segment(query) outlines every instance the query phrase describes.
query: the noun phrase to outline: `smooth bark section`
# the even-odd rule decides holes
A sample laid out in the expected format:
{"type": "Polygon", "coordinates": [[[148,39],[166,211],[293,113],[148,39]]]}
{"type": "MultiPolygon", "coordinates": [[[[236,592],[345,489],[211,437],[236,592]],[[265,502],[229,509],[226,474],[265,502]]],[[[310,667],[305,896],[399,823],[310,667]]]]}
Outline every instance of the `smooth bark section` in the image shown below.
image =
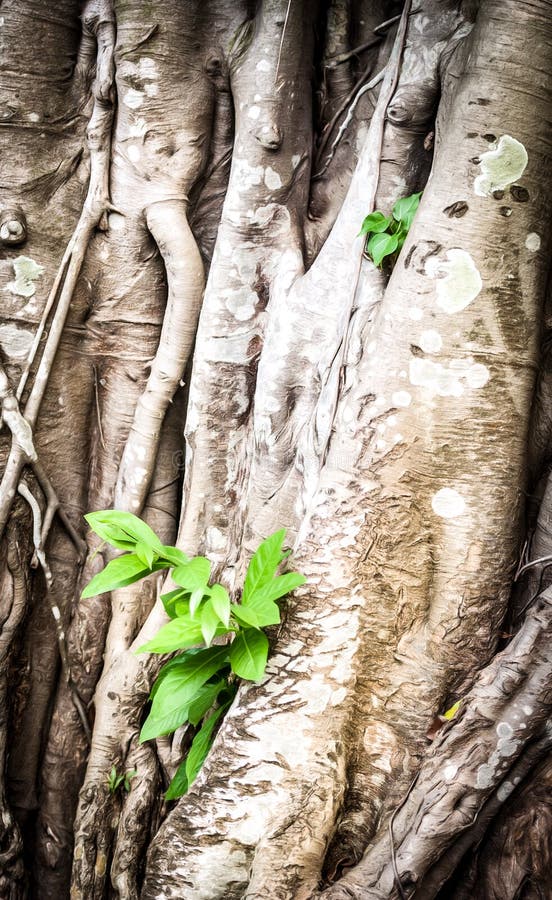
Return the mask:
{"type": "Polygon", "coordinates": [[[213,558],[231,564],[241,543],[243,512],[240,497],[246,497],[255,429],[254,396],[258,362],[279,283],[286,289],[303,270],[301,236],[307,201],[310,147],[311,95],[302,89],[310,74],[315,4],[291,4],[286,18],[287,2],[264,3],[252,40],[231,78],[236,118],[236,133],[230,178],[199,326],[186,427],[187,465],[179,543],[191,553],[203,547],[213,558]],[[280,43],[285,51],[279,55],[280,43]]]}

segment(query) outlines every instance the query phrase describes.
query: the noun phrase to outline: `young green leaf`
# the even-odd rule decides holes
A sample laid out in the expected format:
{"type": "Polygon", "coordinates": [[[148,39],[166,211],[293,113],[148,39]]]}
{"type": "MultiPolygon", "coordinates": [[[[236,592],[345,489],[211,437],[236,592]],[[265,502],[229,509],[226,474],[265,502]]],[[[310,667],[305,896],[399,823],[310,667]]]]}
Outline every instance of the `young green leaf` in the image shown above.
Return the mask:
{"type": "Polygon", "coordinates": [[[197,590],[204,590],[206,591],[211,571],[211,563],[204,557],[195,557],[188,562],[185,566],[179,566],[174,569],[171,576],[174,582],[192,593],[197,590]]]}
{"type": "Polygon", "coordinates": [[[195,652],[195,650],[187,650],[182,653],[178,654],[163,665],[152,687],[149,697],[152,701],[164,679],[172,669],[179,666],[189,653],[195,652]]]}
{"type": "Polygon", "coordinates": [[[208,599],[203,605],[200,612],[200,621],[203,638],[208,648],[211,642],[217,631],[220,622],[220,618],[213,607],[212,599],[208,599]]]}
{"type": "Polygon", "coordinates": [[[186,773],[189,787],[192,784],[201,768],[210,749],[214,740],[214,731],[215,727],[228,708],[229,704],[226,704],[218,709],[205,719],[200,729],[195,736],[192,742],[186,761],[186,773]]]}
{"type": "Polygon", "coordinates": [[[182,708],[192,700],[203,685],[224,666],[228,664],[228,646],[217,646],[183,654],[180,665],[174,667],[167,673],[152,700],[151,717],[158,719],[177,709],[182,708]]]}
{"type": "Polygon", "coordinates": [[[394,218],[404,224],[407,232],[410,227],[418,208],[422,192],[419,192],[398,200],[394,205],[392,210],[394,218]]]}
{"type": "Polygon", "coordinates": [[[262,607],[265,603],[278,600],[306,582],[305,577],[299,573],[294,572],[290,572],[275,577],[270,581],[256,590],[242,601],[243,605],[256,610],[262,607]]]}
{"type": "Polygon", "coordinates": [[[102,571],[95,575],[84,589],[81,596],[84,599],[131,584],[150,574],[151,569],[144,564],[143,560],[133,553],[127,553],[110,561],[102,571]]]}
{"type": "Polygon", "coordinates": [[[84,517],[93,531],[113,546],[119,549],[132,549],[139,541],[157,551],[162,549],[162,545],[158,537],[147,524],[131,513],[115,510],[103,510],[88,514],[84,517]]]}
{"type": "Polygon", "coordinates": [[[277,624],[281,621],[280,610],[275,601],[288,594],[300,585],[304,584],[306,579],[299,573],[290,572],[273,578],[265,584],[243,598],[241,605],[232,605],[232,611],[234,616],[240,623],[259,628],[277,624]]]}
{"type": "Polygon", "coordinates": [[[204,597],[208,595],[210,589],[206,587],[200,587],[192,592],[190,596],[189,607],[189,613],[191,618],[195,618],[196,612],[200,606],[204,597]]]}
{"type": "Polygon", "coordinates": [[[227,685],[226,680],[220,679],[212,683],[205,684],[192,701],[191,701],[188,712],[188,720],[192,725],[197,726],[205,714],[210,710],[222,689],[227,685]]]}
{"type": "Polygon", "coordinates": [[[189,602],[190,594],[181,588],[179,588],[160,596],[168,616],[172,619],[189,613],[189,602]]]}
{"type": "Polygon", "coordinates": [[[124,788],[126,792],[130,792],[131,788],[131,783],[138,773],[139,772],[135,769],[129,771],[124,773],[124,788]]]}
{"type": "Polygon", "coordinates": [[[220,584],[216,583],[210,587],[210,597],[212,605],[220,620],[224,625],[228,626],[230,619],[230,598],[227,590],[220,584]]]}
{"type": "MultiPolygon", "coordinates": [[[[161,628],[157,634],[149,641],[138,649],[137,653],[147,652],[152,653],[169,653],[175,650],[187,648],[202,643],[203,639],[200,621],[191,619],[190,613],[179,616],[161,628]]],[[[226,633],[227,629],[220,625],[217,629],[217,635],[226,633]]]]}
{"type": "Polygon", "coordinates": [[[161,551],[158,553],[159,557],[165,560],[173,566],[182,566],[187,565],[190,561],[188,557],[179,549],[171,546],[162,545],[161,551]]]}
{"type": "Polygon", "coordinates": [[[135,547],[136,556],[143,561],[146,566],[151,570],[158,557],[154,550],[149,546],[143,543],[138,542],[135,547]]]}
{"type": "Polygon", "coordinates": [[[281,623],[281,619],[280,608],[272,601],[267,600],[255,605],[232,605],[233,614],[238,622],[257,628],[262,628],[281,623]]]}
{"type": "Polygon", "coordinates": [[[156,717],[150,712],[140,732],[139,741],[142,743],[160,736],[169,734],[173,732],[183,724],[188,721],[189,713],[189,702],[182,706],[156,717]]]}
{"type": "Polygon", "coordinates": [[[115,794],[118,789],[124,781],[124,774],[118,774],[115,766],[112,766],[110,773],[106,780],[107,780],[108,788],[111,794],[115,794]]]}
{"type": "Polygon", "coordinates": [[[239,632],[230,647],[230,663],[233,672],[243,679],[253,681],[260,681],[263,676],[266,665],[269,645],[266,635],[262,632],[253,628],[247,628],[239,632]]]}
{"type": "Polygon", "coordinates": [[[282,546],[285,535],[285,529],[281,529],[263,541],[254,554],[249,564],[244,584],[242,596],[242,604],[256,590],[271,580],[284,557],[282,546]]]}
{"type": "MultiPolygon", "coordinates": [[[[236,621],[242,626],[257,628],[261,627],[259,617],[256,611],[246,606],[236,604],[232,604],[231,607],[232,613],[236,621]]],[[[273,609],[273,617],[277,614],[278,620],[269,624],[277,624],[280,620],[280,611],[274,603],[275,611],[273,609]]]]}
{"type": "Polygon", "coordinates": [[[392,221],[392,219],[383,215],[380,211],[375,211],[364,218],[358,237],[370,233],[380,233],[387,230],[392,221]]]}
{"type": "Polygon", "coordinates": [[[165,794],[165,798],[167,801],[177,799],[187,793],[189,786],[186,774],[186,759],[179,766],[165,794]]]}
{"type": "Polygon", "coordinates": [[[194,781],[206,758],[214,740],[214,730],[219,721],[229,707],[230,701],[215,711],[212,715],[205,720],[201,728],[194,737],[186,760],[181,763],[165,795],[166,800],[172,800],[184,795],[194,781]]]}
{"type": "Polygon", "coordinates": [[[367,251],[376,266],[380,266],[385,257],[394,253],[398,246],[398,239],[397,235],[390,235],[384,233],[380,234],[373,234],[367,245],[367,251]]]}

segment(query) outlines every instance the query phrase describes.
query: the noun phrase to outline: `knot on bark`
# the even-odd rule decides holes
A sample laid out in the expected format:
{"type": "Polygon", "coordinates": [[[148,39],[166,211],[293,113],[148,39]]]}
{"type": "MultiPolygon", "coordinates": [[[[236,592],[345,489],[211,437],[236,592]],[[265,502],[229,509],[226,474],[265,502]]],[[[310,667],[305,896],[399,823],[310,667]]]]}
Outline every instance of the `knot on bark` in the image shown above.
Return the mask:
{"type": "Polygon", "coordinates": [[[216,78],[223,74],[223,60],[217,53],[211,53],[204,62],[204,70],[207,75],[212,78],[216,78]]]}
{"type": "Polygon", "coordinates": [[[274,123],[262,125],[255,134],[256,140],[260,143],[262,147],[272,152],[277,151],[281,146],[283,139],[283,135],[278,126],[274,123]]]}
{"type": "Polygon", "coordinates": [[[0,213],[0,241],[3,246],[16,246],[25,242],[27,238],[27,221],[25,215],[21,209],[17,207],[3,209],[0,213]]]}
{"type": "Polygon", "coordinates": [[[418,126],[424,124],[430,119],[433,109],[433,92],[428,86],[406,85],[397,90],[387,110],[387,119],[393,124],[399,126],[418,126]]]}

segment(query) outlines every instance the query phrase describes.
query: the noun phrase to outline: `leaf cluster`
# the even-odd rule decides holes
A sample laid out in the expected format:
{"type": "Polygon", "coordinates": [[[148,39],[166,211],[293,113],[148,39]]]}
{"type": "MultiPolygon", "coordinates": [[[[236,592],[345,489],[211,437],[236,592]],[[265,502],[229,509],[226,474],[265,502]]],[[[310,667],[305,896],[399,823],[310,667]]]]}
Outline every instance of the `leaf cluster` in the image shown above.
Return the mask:
{"type": "Polygon", "coordinates": [[[166,799],[174,799],[186,793],[200,769],[214,739],[216,726],[231,704],[240,679],[257,682],[263,678],[267,662],[269,645],[263,628],[280,623],[280,611],[277,602],[306,581],[296,571],[278,575],[277,570],[288,554],[282,550],[286,529],[279,530],[261,543],[249,563],[240,602],[234,603],[225,587],[218,583],[211,584],[211,562],[205,557],[189,558],[177,548],[165,546],[145,523],[130,513],[109,510],[89,514],[85,517],[92,529],[104,540],[125,553],[109,562],[90,582],[82,594],[86,597],[126,586],[154,572],[171,568],[171,578],[178,587],[161,597],[170,622],[137,651],[164,654],[177,653],[161,670],[150,694],[151,707],[140,733],[141,742],[171,733],[187,723],[196,729],[189,752],[177,771],[166,794],[166,799]]]}
{"type": "Polygon", "coordinates": [[[384,259],[389,256],[393,265],[396,260],[410,228],[419,205],[422,191],[398,200],[393,207],[391,216],[386,216],[380,211],[376,211],[365,217],[358,236],[366,236],[366,252],[376,266],[381,267],[384,259]]]}

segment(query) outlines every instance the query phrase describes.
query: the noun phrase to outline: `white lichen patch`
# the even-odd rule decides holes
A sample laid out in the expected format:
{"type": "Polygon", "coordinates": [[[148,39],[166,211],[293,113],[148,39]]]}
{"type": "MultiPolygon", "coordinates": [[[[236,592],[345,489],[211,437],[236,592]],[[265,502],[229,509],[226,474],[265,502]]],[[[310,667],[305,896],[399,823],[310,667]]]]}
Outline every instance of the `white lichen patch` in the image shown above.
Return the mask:
{"type": "Polygon", "coordinates": [[[267,59],[262,59],[257,63],[256,67],[257,71],[264,72],[269,72],[271,68],[270,63],[267,59]]]}
{"type": "Polygon", "coordinates": [[[438,353],[442,347],[442,338],[438,331],[432,329],[428,329],[420,334],[419,345],[422,350],[427,353],[438,353]]]}
{"type": "Polygon", "coordinates": [[[270,190],[274,190],[279,189],[282,185],[282,181],[279,173],[275,171],[272,167],[268,166],[266,169],[264,180],[266,185],[270,190]]]}
{"type": "Polygon", "coordinates": [[[224,535],[221,530],[214,526],[209,526],[206,530],[206,542],[211,552],[221,551],[226,548],[226,540],[224,535]]]}
{"type": "Polygon", "coordinates": [[[159,91],[159,87],[157,83],[151,82],[147,82],[144,86],[144,91],[148,97],[154,97],[158,95],[159,91]]]}
{"type": "Polygon", "coordinates": [[[410,361],[409,370],[409,379],[412,385],[423,387],[430,397],[439,396],[446,396],[459,397],[463,395],[466,385],[470,388],[484,387],[490,377],[488,369],[482,364],[473,362],[471,356],[466,360],[454,360],[446,365],[417,357],[410,361]]]}
{"type": "Polygon", "coordinates": [[[464,499],[456,489],[450,488],[442,488],[433,495],[431,503],[433,511],[439,516],[446,519],[455,518],[462,515],[465,511],[466,505],[464,499]]]}
{"type": "Polygon", "coordinates": [[[253,317],[258,299],[257,294],[246,287],[232,291],[228,291],[226,295],[226,307],[238,321],[246,321],[253,317]]]}
{"type": "Polygon", "coordinates": [[[142,105],[144,100],[144,96],[143,92],[130,88],[123,96],[122,102],[129,108],[133,110],[138,109],[142,105]]]}
{"type": "Polygon", "coordinates": [[[496,729],[497,734],[500,738],[504,738],[508,739],[512,737],[513,733],[513,730],[510,724],[506,722],[501,722],[497,724],[496,729]]]}
{"type": "Polygon", "coordinates": [[[240,192],[247,190],[254,186],[261,184],[264,176],[264,168],[262,165],[256,166],[252,166],[246,158],[242,157],[234,157],[232,165],[233,167],[233,175],[235,178],[235,182],[240,192]]]}
{"type": "Polygon", "coordinates": [[[142,139],[145,137],[147,130],[147,125],[146,120],[140,117],[134,123],[130,125],[128,133],[130,138],[137,138],[142,139]]]}
{"type": "Polygon", "coordinates": [[[539,233],[532,232],[527,235],[525,242],[525,246],[529,251],[534,252],[538,251],[541,246],[541,239],[539,233]]]}
{"type": "Polygon", "coordinates": [[[495,773],[494,767],[488,763],[484,763],[478,767],[476,777],[476,788],[484,790],[492,786],[493,777],[495,773]]]}
{"type": "Polygon", "coordinates": [[[401,391],[393,392],[391,400],[394,407],[408,407],[412,401],[411,394],[407,391],[401,391]]]}
{"type": "Polygon", "coordinates": [[[259,106],[255,105],[254,105],[249,108],[247,113],[248,117],[254,120],[258,119],[261,111],[259,106]]]}
{"type": "Polygon", "coordinates": [[[519,141],[509,135],[500,136],[497,146],[481,154],[479,162],[480,168],[480,174],[476,177],[474,185],[475,193],[479,196],[487,196],[498,190],[503,190],[518,180],[525,171],[528,161],[528,156],[525,146],[519,141]]]}
{"type": "Polygon", "coordinates": [[[140,147],[135,144],[131,144],[128,148],[127,152],[129,158],[133,163],[137,163],[140,159],[141,154],[140,147]]]}
{"type": "Polygon", "coordinates": [[[454,314],[466,308],[478,295],[482,288],[482,280],[479,272],[470,254],[462,249],[454,248],[447,251],[447,262],[434,257],[429,259],[426,265],[426,271],[429,276],[437,279],[436,287],[437,305],[448,314],[454,314]]]}
{"type": "Polygon", "coordinates": [[[27,358],[33,342],[33,335],[31,332],[12,324],[2,324],[0,327],[0,346],[8,359],[19,361],[27,358]]]}
{"type": "Polygon", "coordinates": [[[408,315],[411,320],[416,321],[420,321],[423,317],[424,314],[422,309],[418,307],[413,306],[408,309],[408,315]]]}
{"type": "Polygon", "coordinates": [[[111,212],[108,217],[108,224],[110,230],[118,231],[122,231],[125,227],[125,218],[122,214],[115,212],[111,212]]]}
{"type": "Polygon", "coordinates": [[[514,789],[514,785],[511,781],[505,780],[499,787],[497,791],[497,798],[500,802],[504,802],[508,797],[514,789]]]}
{"type": "Polygon", "coordinates": [[[7,284],[7,290],[13,294],[27,298],[31,298],[35,294],[36,288],[35,282],[44,273],[44,267],[35,262],[32,258],[25,256],[19,256],[13,262],[13,268],[15,277],[13,281],[7,284]]]}
{"type": "Polygon", "coordinates": [[[452,781],[455,777],[458,771],[458,766],[455,764],[449,764],[444,767],[443,776],[444,780],[448,782],[452,781]]]}

